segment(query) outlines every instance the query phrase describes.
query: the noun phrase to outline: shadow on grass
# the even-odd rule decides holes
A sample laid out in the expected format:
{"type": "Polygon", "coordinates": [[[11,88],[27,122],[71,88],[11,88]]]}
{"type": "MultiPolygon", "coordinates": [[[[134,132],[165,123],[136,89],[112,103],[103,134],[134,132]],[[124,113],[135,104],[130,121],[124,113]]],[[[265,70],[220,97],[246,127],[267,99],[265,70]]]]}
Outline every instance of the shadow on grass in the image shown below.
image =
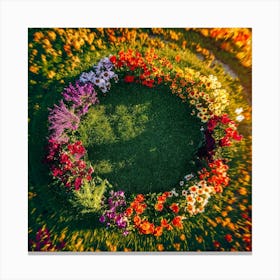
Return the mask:
{"type": "Polygon", "coordinates": [[[92,108],[80,127],[79,131],[82,141],[87,146],[88,153],[96,172],[100,176],[109,180],[115,188],[120,188],[129,193],[143,193],[165,191],[171,188],[188,173],[195,171],[192,162],[198,145],[201,140],[200,123],[196,118],[191,116],[188,106],[182,103],[180,99],[170,93],[166,87],[151,89],[138,85],[119,84],[117,88],[113,89],[107,97],[101,100],[101,104],[92,108]]]}

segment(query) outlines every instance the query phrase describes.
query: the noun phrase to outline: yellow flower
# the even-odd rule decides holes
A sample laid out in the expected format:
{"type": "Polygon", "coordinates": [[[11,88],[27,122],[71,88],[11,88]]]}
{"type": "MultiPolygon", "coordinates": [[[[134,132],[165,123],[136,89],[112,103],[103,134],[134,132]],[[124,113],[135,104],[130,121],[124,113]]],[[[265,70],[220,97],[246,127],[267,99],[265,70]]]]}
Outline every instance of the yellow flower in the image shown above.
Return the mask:
{"type": "Polygon", "coordinates": [[[230,230],[234,231],[236,228],[235,224],[231,222],[230,223],[229,222],[227,226],[230,230]]]}
{"type": "Polygon", "coordinates": [[[56,37],[56,36],[55,32],[50,30],[50,31],[47,32],[48,36],[51,41],[55,41],[56,37]]]}
{"type": "Polygon", "coordinates": [[[29,71],[35,74],[38,74],[39,68],[38,66],[32,65],[31,65],[29,69],[29,71]]]}
{"type": "Polygon", "coordinates": [[[39,42],[44,36],[42,32],[35,32],[33,36],[35,42],[39,42]]]}
{"type": "Polygon", "coordinates": [[[52,70],[48,72],[48,78],[52,79],[56,74],[53,70],[52,70]]]}
{"type": "Polygon", "coordinates": [[[225,209],[227,210],[225,211],[229,211],[227,212],[232,211],[232,207],[228,205],[225,209]]]}
{"type": "Polygon", "coordinates": [[[72,44],[74,48],[78,51],[80,50],[81,46],[79,42],[80,41],[75,40],[72,44]]]}

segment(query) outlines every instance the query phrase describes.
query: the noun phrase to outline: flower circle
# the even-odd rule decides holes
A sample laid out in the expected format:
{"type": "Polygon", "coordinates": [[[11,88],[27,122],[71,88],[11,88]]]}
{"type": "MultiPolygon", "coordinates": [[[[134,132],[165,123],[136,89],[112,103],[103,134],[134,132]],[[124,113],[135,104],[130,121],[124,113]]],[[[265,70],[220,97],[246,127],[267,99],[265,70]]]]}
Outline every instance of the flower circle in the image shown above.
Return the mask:
{"type": "Polygon", "coordinates": [[[226,109],[229,103],[228,94],[214,75],[206,76],[190,68],[182,69],[173,65],[165,58],[160,58],[152,49],[143,54],[136,51],[128,50],[102,59],[88,72],[83,72],[75,83],[66,87],[62,93],[63,99],[51,109],[48,117],[50,134],[48,140],[49,145],[47,157],[54,183],[66,191],[69,199],[83,212],[99,212],[99,221],[109,228],[120,230],[125,236],[131,232],[158,237],[164,233],[176,229],[183,229],[185,218],[203,213],[212,195],[222,192],[229,183],[227,158],[223,152],[226,147],[231,145],[233,141],[240,141],[243,137],[238,133],[237,125],[226,113],[226,109]],[[163,84],[169,87],[172,93],[178,96],[181,100],[192,108],[192,115],[196,115],[201,121],[201,131],[204,137],[204,142],[197,152],[197,156],[201,166],[200,170],[184,176],[172,190],[168,189],[162,193],[137,194],[127,197],[123,190],[115,190],[108,181],[94,175],[94,170],[87,158],[87,152],[81,141],[75,133],[90,107],[99,103],[98,94],[104,94],[110,91],[112,84],[117,84],[120,80],[126,83],[137,83],[150,88],[163,84]]]}

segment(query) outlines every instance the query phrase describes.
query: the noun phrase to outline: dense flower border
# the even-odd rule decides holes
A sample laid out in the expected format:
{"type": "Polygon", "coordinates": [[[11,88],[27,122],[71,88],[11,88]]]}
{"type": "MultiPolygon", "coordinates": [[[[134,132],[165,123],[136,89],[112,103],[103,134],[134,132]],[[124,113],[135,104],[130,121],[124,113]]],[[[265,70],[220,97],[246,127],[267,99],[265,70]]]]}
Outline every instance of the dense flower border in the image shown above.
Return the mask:
{"type": "Polygon", "coordinates": [[[94,169],[86,159],[86,150],[82,143],[75,135],[81,121],[90,107],[98,103],[98,93],[103,94],[110,90],[112,82],[117,83],[120,79],[126,83],[138,83],[148,87],[154,87],[160,84],[168,85],[170,90],[193,108],[192,114],[197,116],[201,121],[201,130],[204,134],[205,144],[198,150],[198,156],[205,166],[196,174],[188,174],[178,183],[178,187],[163,193],[153,194],[136,194],[132,197],[126,197],[124,192],[120,190],[112,190],[104,195],[100,205],[100,221],[108,227],[117,228],[125,235],[133,231],[143,234],[161,236],[164,231],[169,231],[175,228],[182,229],[186,218],[203,212],[211,196],[222,191],[229,183],[227,159],[222,157],[222,150],[234,141],[240,141],[242,137],[237,130],[237,124],[224,113],[228,103],[228,93],[223,88],[215,76],[205,76],[189,68],[182,69],[174,67],[167,59],[159,57],[151,50],[143,54],[130,50],[120,52],[115,56],[111,55],[102,59],[88,72],[83,72],[77,81],[64,89],[60,103],[50,110],[49,119],[49,125],[50,135],[48,140],[49,148],[47,158],[54,181],[68,189],[69,192],[80,192],[84,186],[93,180],[94,169]]]}

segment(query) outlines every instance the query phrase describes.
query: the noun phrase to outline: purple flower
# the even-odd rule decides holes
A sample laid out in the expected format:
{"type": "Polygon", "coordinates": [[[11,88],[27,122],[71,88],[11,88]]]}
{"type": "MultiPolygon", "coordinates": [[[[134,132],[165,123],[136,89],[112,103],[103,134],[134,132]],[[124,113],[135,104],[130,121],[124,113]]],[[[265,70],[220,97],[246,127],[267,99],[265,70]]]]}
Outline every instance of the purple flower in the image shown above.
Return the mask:
{"type": "Polygon", "coordinates": [[[66,129],[73,130],[77,130],[80,120],[81,119],[77,116],[67,108],[63,101],[61,99],[59,106],[54,104],[54,108],[50,110],[50,113],[48,119],[50,124],[49,128],[52,132],[50,136],[53,139],[60,143],[68,140],[68,138],[64,133],[66,129]]]}
{"type": "Polygon", "coordinates": [[[126,236],[130,233],[129,232],[128,230],[124,230],[123,235],[126,236]]]}
{"type": "Polygon", "coordinates": [[[106,219],[104,215],[102,215],[99,219],[100,222],[103,223],[104,223],[106,219]]]}
{"type": "Polygon", "coordinates": [[[89,72],[83,72],[80,76],[79,81],[83,83],[87,83],[89,82],[96,86],[104,93],[108,92],[109,91],[111,87],[110,80],[113,79],[116,83],[118,80],[118,76],[112,70],[114,65],[113,64],[110,60],[110,59],[106,57],[102,59],[101,59],[98,64],[93,66],[93,70],[89,72]]]}
{"type": "Polygon", "coordinates": [[[74,87],[70,82],[70,85],[64,89],[64,91],[62,94],[65,100],[72,103],[72,108],[76,110],[78,115],[80,116],[86,114],[88,110],[88,108],[92,105],[99,103],[99,101],[97,97],[97,94],[94,89],[92,84],[90,83],[81,84],[77,81],[74,87]]]}

